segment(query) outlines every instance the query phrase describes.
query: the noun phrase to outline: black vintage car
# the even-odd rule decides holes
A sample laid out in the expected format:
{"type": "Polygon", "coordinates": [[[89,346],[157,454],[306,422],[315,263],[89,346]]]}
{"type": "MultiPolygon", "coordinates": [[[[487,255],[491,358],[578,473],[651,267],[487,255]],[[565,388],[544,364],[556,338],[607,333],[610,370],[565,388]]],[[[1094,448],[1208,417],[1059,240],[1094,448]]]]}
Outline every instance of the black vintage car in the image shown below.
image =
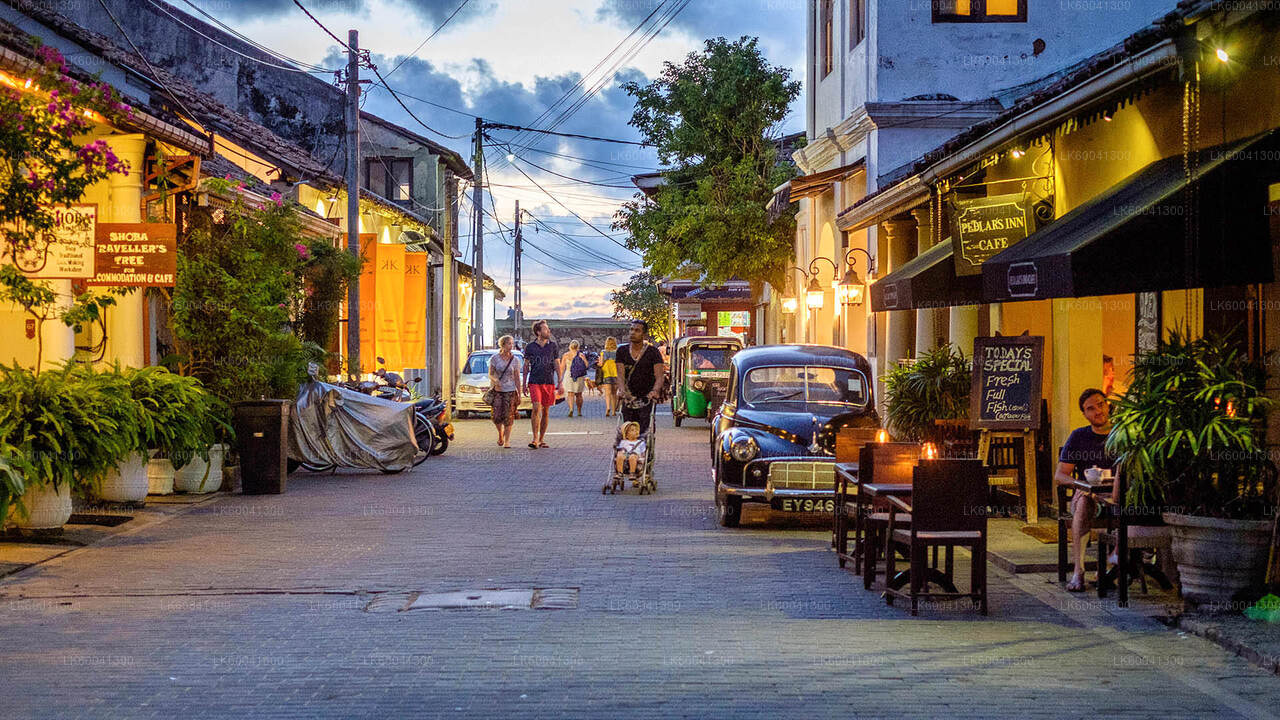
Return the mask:
{"type": "Polygon", "coordinates": [[[774,509],[789,512],[833,512],[834,450],[836,436],[842,427],[879,427],[872,396],[870,363],[858,353],[836,347],[804,345],[773,345],[745,349],[732,357],[729,396],[713,420],[711,449],[718,521],[724,527],[738,526],[743,502],[769,503],[774,509]]]}

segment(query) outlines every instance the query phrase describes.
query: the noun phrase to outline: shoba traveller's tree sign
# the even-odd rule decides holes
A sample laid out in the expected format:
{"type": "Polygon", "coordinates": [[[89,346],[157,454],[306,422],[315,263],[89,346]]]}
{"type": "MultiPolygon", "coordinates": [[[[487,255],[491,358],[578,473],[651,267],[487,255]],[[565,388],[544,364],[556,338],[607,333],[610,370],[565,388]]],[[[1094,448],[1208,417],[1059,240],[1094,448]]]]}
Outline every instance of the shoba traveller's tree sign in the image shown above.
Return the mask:
{"type": "Polygon", "coordinates": [[[172,224],[154,223],[99,223],[97,227],[96,270],[88,285],[136,287],[171,287],[175,285],[176,269],[176,226],[172,224]]]}
{"type": "Polygon", "coordinates": [[[983,337],[975,339],[971,394],[970,422],[973,428],[1001,430],[1027,430],[1040,428],[1042,388],[1043,336],[1024,336],[1010,337],[983,337]]]}

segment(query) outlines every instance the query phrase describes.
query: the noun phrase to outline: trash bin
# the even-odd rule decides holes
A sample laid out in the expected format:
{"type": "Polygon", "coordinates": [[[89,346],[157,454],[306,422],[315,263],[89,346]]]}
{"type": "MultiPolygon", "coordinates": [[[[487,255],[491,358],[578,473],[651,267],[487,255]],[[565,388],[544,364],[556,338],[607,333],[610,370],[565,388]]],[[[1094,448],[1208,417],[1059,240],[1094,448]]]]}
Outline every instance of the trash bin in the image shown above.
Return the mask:
{"type": "Polygon", "coordinates": [[[239,469],[243,494],[279,494],[284,492],[287,466],[288,421],[291,403],[287,400],[258,400],[236,403],[233,409],[240,461],[239,469]]]}

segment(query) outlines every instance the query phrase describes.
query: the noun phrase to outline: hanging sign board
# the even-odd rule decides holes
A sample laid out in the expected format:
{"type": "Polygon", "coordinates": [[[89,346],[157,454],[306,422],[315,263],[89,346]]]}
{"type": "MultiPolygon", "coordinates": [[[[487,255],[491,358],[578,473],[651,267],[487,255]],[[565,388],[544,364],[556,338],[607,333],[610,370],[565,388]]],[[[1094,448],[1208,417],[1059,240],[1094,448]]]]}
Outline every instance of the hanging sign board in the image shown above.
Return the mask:
{"type": "Polygon", "coordinates": [[[46,209],[54,216],[54,228],[38,233],[31,247],[21,248],[5,245],[0,253],[0,260],[11,260],[16,267],[27,276],[34,279],[87,279],[93,277],[95,268],[94,246],[97,223],[97,204],[77,204],[46,209]]]}
{"type": "Polygon", "coordinates": [[[980,337],[975,339],[970,404],[970,426],[975,429],[1010,430],[1026,430],[1039,429],[1042,392],[1043,336],[1025,336],[1007,337],[980,337]]]}
{"type": "Polygon", "coordinates": [[[702,318],[702,311],[700,302],[676,302],[676,319],[681,321],[698,320],[702,318]]]}
{"type": "Polygon", "coordinates": [[[134,287],[171,287],[175,285],[176,269],[176,225],[160,223],[98,223],[96,232],[95,259],[95,272],[87,285],[134,287]]]}
{"type": "Polygon", "coordinates": [[[956,200],[955,205],[953,240],[953,253],[957,276],[976,275],[981,274],[983,262],[1028,236],[1031,225],[1030,198],[1025,194],[1019,193],[968,200],[956,200]]]}

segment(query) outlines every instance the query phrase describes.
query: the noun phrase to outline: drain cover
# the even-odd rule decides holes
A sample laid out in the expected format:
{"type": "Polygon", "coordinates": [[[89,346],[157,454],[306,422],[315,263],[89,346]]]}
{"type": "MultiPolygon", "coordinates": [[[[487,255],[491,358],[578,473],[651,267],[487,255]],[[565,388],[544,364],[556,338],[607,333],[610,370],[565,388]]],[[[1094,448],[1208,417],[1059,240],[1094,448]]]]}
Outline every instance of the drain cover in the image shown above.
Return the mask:
{"type": "Polygon", "coordinates": [[[380,595],[369,602],[364,609],[372,613],[386,613],[425,609],[450,610],[539,610],[576,609],[578,605],[578,588],[503,588],[495,589],[465,590],[441,593],[389,593],[380,595]]]}
{"type": "Polygon", "coordinates": [[[407,607],[408,610],[423,609],[531,609],[535,592],[531,589],[483,590],[442,593],[422,594],[407,607]]]}

